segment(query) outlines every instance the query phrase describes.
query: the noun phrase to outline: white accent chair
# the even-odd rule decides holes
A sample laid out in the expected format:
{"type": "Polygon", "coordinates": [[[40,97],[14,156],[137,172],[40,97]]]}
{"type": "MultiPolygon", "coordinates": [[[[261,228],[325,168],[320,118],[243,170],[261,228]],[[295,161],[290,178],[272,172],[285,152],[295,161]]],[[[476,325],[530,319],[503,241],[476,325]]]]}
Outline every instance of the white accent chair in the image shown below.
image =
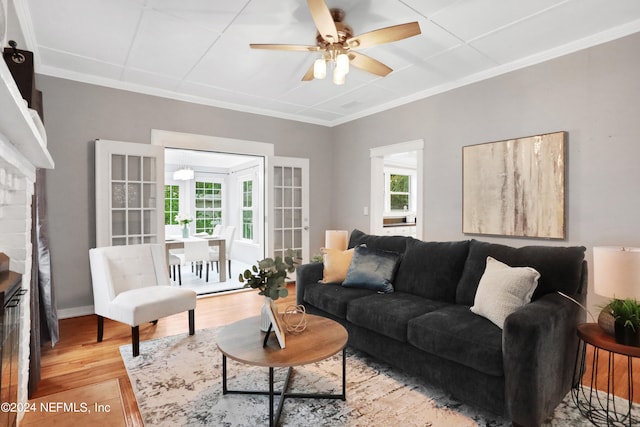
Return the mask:
{"type": "Polygon", "coordinates": [[[90,249],[89,254],[93,288],[95,313],[98,317],[98,328],[97,341],[102,342],[105,317],[132,326],[132,348],[134,357],[139,355],[139,325],[148,322],[157,323],[158,319],[188,310],[189,334],[193,336],[195,329],[195,318],[196,295],[195,291],[170,286],[164,246],[160,244],[141,244],[137,245],[103,247],[90,249]]]}
{"type": "MultiPolygon", "coordinates": [[[[225,255],[228,262],[228,275],[230,278],[231,272],[231,250],[234,239],[235,226],[225,226],[223,232],[223,237],[225,241],[225,255]]],[[[209,249],[209,259],[212,263],[215,262],[219,272],[219,247],[213,247],[209,249]]]]}

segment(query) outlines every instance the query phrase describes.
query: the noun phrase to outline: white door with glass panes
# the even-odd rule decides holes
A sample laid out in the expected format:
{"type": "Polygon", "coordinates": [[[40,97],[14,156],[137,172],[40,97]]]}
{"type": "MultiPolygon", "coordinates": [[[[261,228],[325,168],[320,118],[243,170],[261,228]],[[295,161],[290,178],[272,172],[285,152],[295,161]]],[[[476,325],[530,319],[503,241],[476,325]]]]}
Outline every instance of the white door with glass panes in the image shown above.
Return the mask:
{"type": "Polygon", "coordinates": [[[164,151],[163,147],[144,144],[105,140],[95,140],[95,185],[96,207],[96,247],[151,243],[159,243],[164,241],[164,151]]]}
{"type": "Polygon", "coordinates": [[[309,262],[309,158],[274,157],[273,168],[273,206],[274,210],[273,223],[273,238],[274,256],[284,256],[289,248],[294,250],[298,258],[305,262],[309,262]]]}

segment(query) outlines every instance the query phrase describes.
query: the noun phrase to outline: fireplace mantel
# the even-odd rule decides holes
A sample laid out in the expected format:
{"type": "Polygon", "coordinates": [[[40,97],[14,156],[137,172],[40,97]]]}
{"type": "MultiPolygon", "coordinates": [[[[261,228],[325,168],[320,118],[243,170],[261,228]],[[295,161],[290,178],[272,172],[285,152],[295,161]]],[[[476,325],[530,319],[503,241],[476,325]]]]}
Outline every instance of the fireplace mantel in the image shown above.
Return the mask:
{"type": "Polygon", "coordinates": [[[30,179],[35,180],[35,168],[43,168],[50,169],[54,167],[54,162],[46,147],[45,139],[38,129],[4,61],[0,61],[0,112],[0,134],[4,137],[0,137],[0,156],[5,166],[31,173],[26,173],[30,179]]]}

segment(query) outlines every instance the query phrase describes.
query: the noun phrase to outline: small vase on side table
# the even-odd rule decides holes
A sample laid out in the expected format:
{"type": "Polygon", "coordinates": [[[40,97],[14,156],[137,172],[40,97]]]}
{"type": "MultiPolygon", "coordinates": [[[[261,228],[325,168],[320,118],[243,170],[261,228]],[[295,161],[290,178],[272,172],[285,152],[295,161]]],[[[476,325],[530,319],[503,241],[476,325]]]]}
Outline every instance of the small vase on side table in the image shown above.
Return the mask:
{"type": "Polygon", "coordinates": [[[182,237],[184,238],[188,238],[189,236],[189,231],[188,224],[184,224],[183,226],[182,233],[182,237]]]}

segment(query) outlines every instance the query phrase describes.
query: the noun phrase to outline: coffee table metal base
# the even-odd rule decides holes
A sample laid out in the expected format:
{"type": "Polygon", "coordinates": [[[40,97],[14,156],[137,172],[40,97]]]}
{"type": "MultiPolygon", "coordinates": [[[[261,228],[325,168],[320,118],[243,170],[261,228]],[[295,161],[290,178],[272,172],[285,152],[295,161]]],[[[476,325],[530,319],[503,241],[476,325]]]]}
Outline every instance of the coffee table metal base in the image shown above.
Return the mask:
{"type": "Polygon", "coordinates": [[[294,393],[288,392],[288,388],[293,370],[293,367],[288,367],[287,375],[281,391],[274,391],[274,367],[269,367],[269,391],[255,390],[230,390],[227,385],[227,358],[224,354],[222,357],[223,381],[223,395],[230,394],[242,394],[265,395],[269,396],[269,426],[273,427],[277,425],[282,412],[283,405],[285,398],[302,398],[325,399],[335,399],[346,400],[346,346],[342,351],[342,394],[304,393],[294,393]],[[280,394],[280,399],[276,410],[274,410],[275,396],[280,394]]]}

